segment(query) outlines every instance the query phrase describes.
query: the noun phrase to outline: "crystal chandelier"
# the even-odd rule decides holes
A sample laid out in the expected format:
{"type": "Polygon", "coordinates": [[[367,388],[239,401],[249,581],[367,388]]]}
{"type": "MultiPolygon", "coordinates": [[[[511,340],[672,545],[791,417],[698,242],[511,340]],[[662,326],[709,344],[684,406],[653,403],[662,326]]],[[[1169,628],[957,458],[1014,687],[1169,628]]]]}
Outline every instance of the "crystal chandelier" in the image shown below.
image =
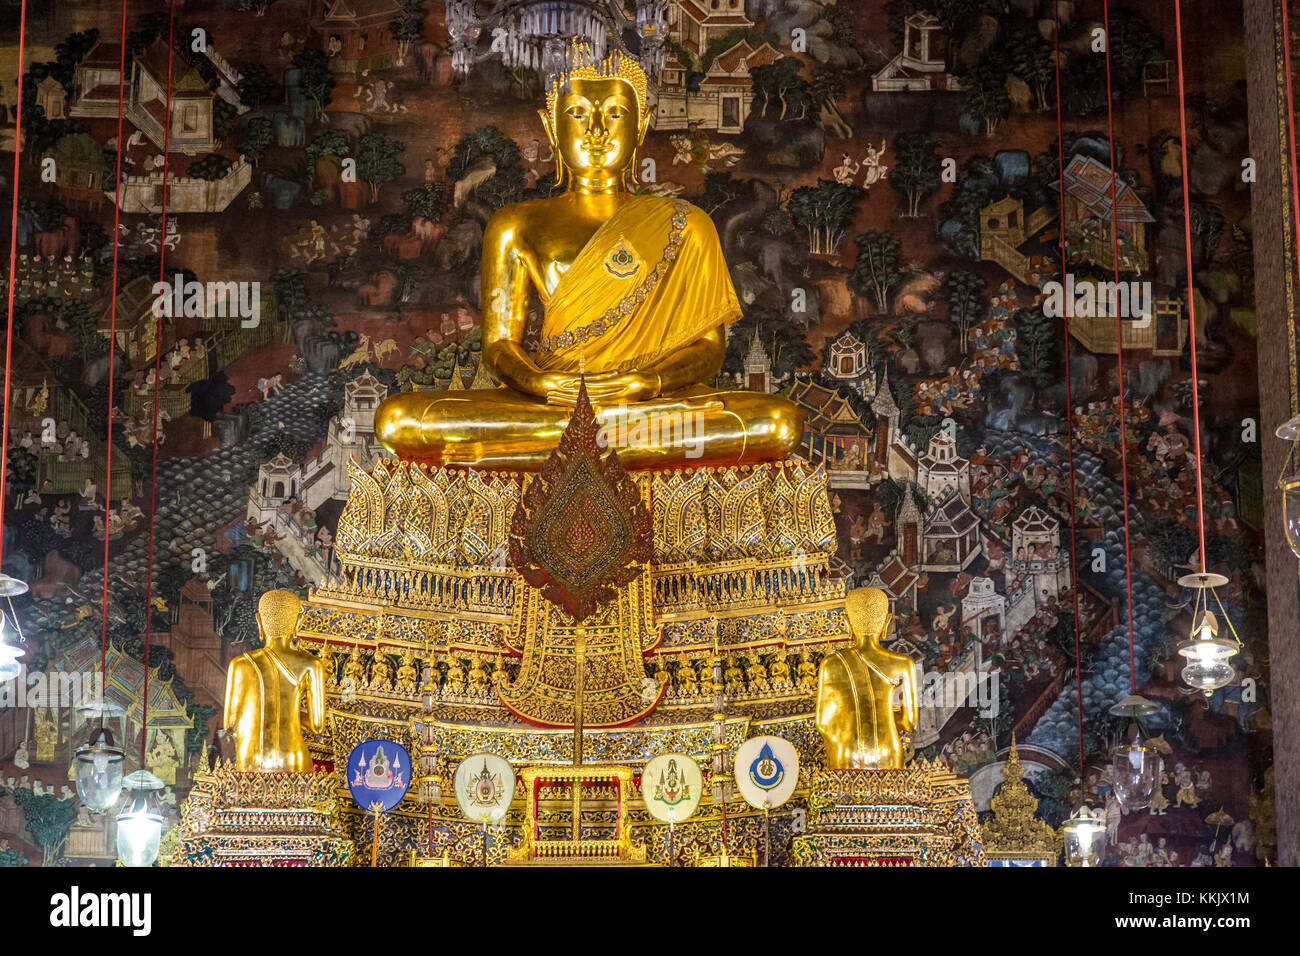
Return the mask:
{"type": "Polygon", "coordinates": [[[446,26],[450,34],[453,72],[465,77],[476,60],[500,54],[505,67],[537,69],[551,77],[571,69],[603,61],[610,50],[636,58],[647,75],[654,79],[664,66],[664,47],[668,34],[668,0],[636,0],[634,14],[629,16],[622,0],[498,0],[490,6],[482,0],[447,0],[446,26]],[[623,39],[629,30],[636,38],[635,49],[630,49],[623,39]],[[486,32],[488,41],[487,50],[479,51],[479,40],[486,32]]]}

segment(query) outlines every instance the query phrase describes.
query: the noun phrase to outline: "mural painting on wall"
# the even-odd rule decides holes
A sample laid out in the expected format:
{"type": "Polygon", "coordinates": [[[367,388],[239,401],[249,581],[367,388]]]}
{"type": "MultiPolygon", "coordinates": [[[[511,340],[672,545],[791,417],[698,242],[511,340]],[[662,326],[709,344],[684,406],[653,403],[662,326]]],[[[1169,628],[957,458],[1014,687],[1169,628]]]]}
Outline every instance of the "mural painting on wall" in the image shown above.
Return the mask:
{"type": "MultiPolygon", "coordinates": [[[[1013,732],[1043,816],[1055,825],[1083,797],[1107,809],[1110,860],[1131,865],[1258,865],[1272,853],[1271,751],[1261,537],[1262,505],[1249,197],[1241,4],[1206,5],[1187,48],[1189,178],[1197,328],[1188,329],[1172,4],[1110,3],[1110,76],[1098,44],[1101,2],[677,0],[636,190],[686,199],[714,218],[745,316],[730,332],[722,385],[785,394],[807,412],[801,454],[829,468],[840,546],[837,573],[887,590],[898,622],[892,645],[935,673],[967,675],[978,691],[932,705],[917,750],[967,776],[984,811],[1013,732]],[[1207,565],[1231,578],[1221,594],[1243,639],[1242,682],[1206,697],[1184,691],[1175,646],[1191,625],[1189,596],[1175,581],[1199,560],[1189,342],[1195,334],[1199,359],[1207,565]],[[1151,809],[1124,815],[1109,792],[1107,751],[1126,729],[1105,711],[1131,688],[1162,705],[1148,728],[1163,752],[1165,780],[1151,809]],[[1118,276],[1131,294],[1123,326],[1123,399],[1117,375],[1117,320],[1092,293],[1118,276]]],[[[305,589],[331,572],[333,531],[348,491],[348,459],[375,460],[374,408],[397,390],[492,387],[480,360],[479,256],[484,223],[499,207],[554,191],[557,168],[536,114],[542,80],[488,59],[453,77],[442,2],[351,2],[341,22],[323,0],[185,3],[169,51],[167,4],[130,2],[120,139],[118,4],[52,4],[27,35],[4,562],[32,591],[14,603],[28,644],[27,672],[94,673],[107,635],[106,694],[126,711],[112,722],[129,755],[140,748],[145,623],[152,685],[145,764],[164,780],[173,810],[215,737],[226,662],[257,642],[256,598],[268,588],[305,589]],[[159,258],[171,297],[156,335],[159,258]],[[173,91],[170,136],[159,121],[169,70],[173,91]],[[113,200],[120,151],[120,212],[113,200]]],[[[112,860],[107,824],[78,809],[67,770],[84,730],[76,710],[28,700],[0,708],[0,865],[112,860]]],[[[16,89],[0,83],[8,148],[16,89]]],[[[16,28],[9,26],[2,51],[16,61],[16,28]]]]}

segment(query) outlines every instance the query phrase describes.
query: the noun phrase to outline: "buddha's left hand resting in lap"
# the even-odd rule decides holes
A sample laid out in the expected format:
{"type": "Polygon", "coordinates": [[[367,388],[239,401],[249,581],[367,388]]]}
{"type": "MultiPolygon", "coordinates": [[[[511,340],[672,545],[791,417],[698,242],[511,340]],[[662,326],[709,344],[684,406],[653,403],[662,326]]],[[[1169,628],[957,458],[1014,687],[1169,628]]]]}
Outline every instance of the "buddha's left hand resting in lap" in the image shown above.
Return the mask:
{"type": "Polygon", "coordinates": [[[789,400],[761,393],[713,390],[702,385],[719,373],[725,356],[725,326],[742,315],[715,229],[706,212],[679,200],[630,193],[624,185],[649,124],[645,74],[626,56],[615,70],[609,63],[574,70],[539,113],[569,181],[564,192],[556,197],[510,205],[494,214],[484,234],[482,264],[483,359],[504,384],[493,390],[400,393],[385,400],[376,414],[379,441],[400,457],[438,464],[535,471],[553,450],[567,424],[583,378],[607,438],[628,468],[739,464],[784,458],[803,438],[802,414],[789,400]],[[523,345],[530,293],[534,289],[545,309],[539,350],[531,355],[523,345]]]}

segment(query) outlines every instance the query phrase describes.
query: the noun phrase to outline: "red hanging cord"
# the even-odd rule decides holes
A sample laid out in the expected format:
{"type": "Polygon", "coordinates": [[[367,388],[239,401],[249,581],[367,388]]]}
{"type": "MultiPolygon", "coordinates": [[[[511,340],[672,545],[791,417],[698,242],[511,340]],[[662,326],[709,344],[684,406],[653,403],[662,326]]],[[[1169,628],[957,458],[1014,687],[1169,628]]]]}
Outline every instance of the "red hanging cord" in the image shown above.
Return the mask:
{"type": "MultiPolygon", "coordinates": [[[[150,488],[150,508],[145,609],[143,710],[142,719],[141,766],[144,766],[147,742],[147,719],[149,680],[149,649],[152,620],[152,579],[154,564],[155,527],[157,500],[158,438],[161,358],[163,342],[163,309],[158,309],[155,340],[155,371],[152,431],[152,454],[150,488]]],[[[161,217],[159,237],[159,282],[165,282],[165,275],[169,141],[171,122],[171,100],[174,60],[176,55],[173,47],[175,0],[170,0],[167,51],[168,61],[164,132],[161,201],[161,217]]]]}
{"type": "MultiPolygon", "coordinates": [[[[1065,308],[1064,315],[1065,371],[1067,443],[1070,504],[1069,508],[1070,550],[1072,578],[1076,692],[1078,718],[1077,722],[1080,774],[1082,779],[1085,771],[1083,728],[1083,704],[1081,666],[1079,592],[1080,585],[1077,561],[1073,411],[1070,360],[1070,308],[1065,308]]],[[[1065,175],[1061,86],[1061,73],[1059,5],[1053,2],[1054,40],[1055,48],[1056,116],[1058,139],[1059,210],[1060,267],[1062,288],[1064,292],[1068,267],[1066,227],[1065,175]]]]}
{"type": "Polygon", "coordinates": [[[121,42],[119,84],[119,106],[115,184],[115,203],[113,237],[113,268],[111,293],[108,380],[107,386],[108,402],[106,441],[106,471],[104,495],[105,500],[101,640],[101,674],[106,674],[106,661],[109,591],[109,559],[110,537],[108,529],[111,509],[112,477],[114,378],[114,352],[116,341],[116,302],[118,291],[119,236],[121,200],[122,155],[124,150],[123,135],[123,116],[124,110],[126,31],[126,0],[122,0],[120,18],[121,42]]]}
{"type": "MultiPolygon", "coordinates": [[[[1131,543],[1129,510],[1125,396],[1123,364],[1123,319],[1117,311],[1116,322],[1117,340],[1116,344],[1119,409],[1119,438],[1122,478],[1122,502],[1125,539],[1125,570],[1127,605],[1127,623],[1130,658],[1130,684],[1132,693],[1137,693],[1134,642],[1134,624],[1131,564],[1131,543]]],[[[1114,258],[1114,273],[1116,285],[1120,280],[1120,268],[1118,234],[1117,183],[1118,174],[1115,157],[1114,114],[1110,50],[1111,46],[1111,32],[1109,26],[1109,0],[1103,0],[1108,128],[1108,142],[1111,178],[1111,227],[1114,258]]]]}
{"type": "Polygon", "coordinates": [[[24,96],[23,79],[25,30],[27,6],[26,0],[22,0],[20,14],[18,56],[18,92],[15,116],[15,133],[11,222],[11,243],[9,259],[7,302],[7,325],[3,398],[4,405],[0,430],[0,566],[2,566],[4,545],[3,534],[4,516],[7,493],[7,463],[11,382],[12,347],[14,327],[14,300],[16,284],[16,261],[20,166],[22,143],[22,104],[24,96]]]}
{"type": "MultiPolygon", "coordinates": [[[[1289,0],[1285,0],[1281,4],[1281,19],[1283,39],[1283,51],[1286,83],[1287,129],[1288,133],[1293,219],[1292,243],[1297,246],[1297,266],[1300,266],[1300,182],[1296,179],[1300,172],[1296,153],[1295,114],[1293,91],[1291,48],[1291,37],[1288,14],[1289,0]]],[[[1290,407],[1292,412],[1296,412],[1295,397],[1293,393],[1290,407]]],[[[1294,331],[1289,329],[1289,333],[1294,339],[1294,331]]]]}
{"type": "Polygon", "coordinates": [[[1201,436],[1199,409],[1198,374],[1194,296],[1187,144],[1187,132],[1184,81],[1184,65],[1180,0],[1174,0],[1178,65],[1181,162],[1188,306],[1190,333],[1190,355],[1195,449],[1200,572],[1206,573],[1206,558],[1201,436]]]}

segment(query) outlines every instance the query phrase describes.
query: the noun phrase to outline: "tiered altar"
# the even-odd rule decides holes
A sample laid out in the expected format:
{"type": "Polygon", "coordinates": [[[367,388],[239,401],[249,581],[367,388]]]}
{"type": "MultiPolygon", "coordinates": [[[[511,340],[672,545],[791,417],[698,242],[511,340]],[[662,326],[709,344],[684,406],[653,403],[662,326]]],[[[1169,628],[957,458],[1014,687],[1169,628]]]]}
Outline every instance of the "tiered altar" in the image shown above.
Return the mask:
{"type": "Polygon", "coordinates": [[[739,862],[786,862],[811,789],[820,797],[814,829],[797,846],[801,862],[859,862],[884,852],[922,863],[980,860],[965,784],[928,767],[902,770],[919,711],[913,660],[882,647],[891,620],[883,591],[847,589],[831,571],[836,541],[825,470],[789,456],[804,438],[802,413],[782,396],[714,388],[726,354],[725,327],[743,315],[712,219],[686,202],[627,191],[650,116],[646,76],[632,60],[576,48],[548,95],[542,122],[568,176],[562,194],[500,209],[484,232],[482,264],[482,360],[503,382],[498,389],[393,394],[375,411],[375,434],[395,457],[350,470],[350,494],[335,535],[336,570],[307,599],[277,590],[263,596],[258,617],[267,646],[231,662],[224,723],[235,739],[238,772],[314,779],[306,770],[341,770],[356,802],[341,800],[343,822],[361,856],[389,866],[410,859],[540,863],[739,862]],[[679,761],[710,799],[677,817],[687,793],[671,785],[657,816],[635,794],[642,767],[659,755],[679,761]],[[534,295],[545,304],[541,329],[528,336],[529,301],[534,295]],[[473,755],[473,774],[448,787],[449,769],[473,755]],[[740,767],[736,751],[748,741],[758,746],[740,767]],[[302,735],[297,714],[305,707],[311,734],[302,735]]]}
{"type": "MultiPolygon", "coordinates": [[[[529,659],[529,648],[562,611],[548,606],[506,561],[510,519],[533,475],[456,471],[383,460],[369,473],[353,466],[353,492],[340,521],[337,545],[342,572],[311,594],[299,626],[299,646],[313,650],[326,662],[329,728],[312,753],[323,764],[342,766],[351,748],[364,739],[384,736],[419,750],[423,664],[429,662],[436,704],[432,722],[439,752],[452,762],[476,751],[496,752],[516,766],[571,766],[574,755],[573,706],[572,659],[529,659]],[[530,666],[547,693],[521,694],[514,690],[530,666]]],[[[684,752],[706,764],[713,744],[712,659],[722,657],[726,679],[725,747],[732,755],[743,739],[763,732],[794,742],[804,766],[815,766],[820,740],[813,722],[817,663],[828,650],[849,642],[843,618],[844,583],[829,574],[835,539],[823,470],[793,461],[752,466],[633,474],[653,517],[653,562],[612,606],[587,622],[589,646],[604,638],[608,652],[587,659],[591,683],[584,686],[582,752],[587,763],[637,766],[661,752],[684,752]]],[[[426,853],[429,811],[410,802],[397,809],[394,843],[380,854],[395,861],[413,846],[426,853]]],[[[478,830],[449,800],[434,809],[434,852],[459,841],[461,851],[477,846],[478,830]]],[[[678,845],[721,850],[721,808],[705,805],[697,818],[679,826],[678,845]]],[[[755,848],[761,838],[761,815],[741,805],[728,808],[731,853],[755,848]]],[[[625,808],[631,829],[644,839],[650,858],[663,860],[665,827],[651,820],[637,801],[625,808]]],[[[613,833],[615,810],[597,801],[584,803],[583,834],[613,833]]],[[[493,840],[493,860],[524,835],[527,803],[520,798],[507,819],[508,841],[493,840]]],[[[774,859],[783,859],[790,814],[774,816],[774,859]]],[[[572,630],[571,619],[551,632],[572,630]]],[[[357,810],[357,833],[366,825],[357,810]]]]}

